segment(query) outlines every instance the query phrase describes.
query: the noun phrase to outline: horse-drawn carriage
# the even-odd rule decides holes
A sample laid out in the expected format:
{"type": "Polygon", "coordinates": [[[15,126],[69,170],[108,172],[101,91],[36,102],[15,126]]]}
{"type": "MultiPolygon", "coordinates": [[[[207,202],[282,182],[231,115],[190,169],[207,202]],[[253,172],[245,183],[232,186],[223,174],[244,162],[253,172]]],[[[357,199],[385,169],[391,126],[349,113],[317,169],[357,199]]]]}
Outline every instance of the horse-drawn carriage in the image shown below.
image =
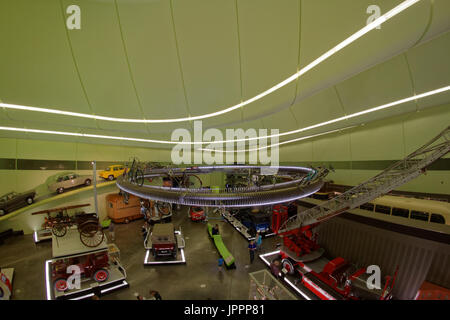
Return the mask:
{"type": "Polygon", "coordinates": [[[62,237],[66,235],[68,229],[76,225],[80,235],[80,239],[83,244],[88,247],[95,247],[99,245],[103,242],[104,236],[103,229],[99,222],[98,216],[94,213],[79,212],[72,215],[68,215],[68,210],[89,206],[89,204],[83,204],[81,205],[77,205],[65,207],[50,209],[32,213],[33,215],[42,214],[48,214],[42,227],[45,229],[51,229],[53,234],[57,237],[62,237]]]}

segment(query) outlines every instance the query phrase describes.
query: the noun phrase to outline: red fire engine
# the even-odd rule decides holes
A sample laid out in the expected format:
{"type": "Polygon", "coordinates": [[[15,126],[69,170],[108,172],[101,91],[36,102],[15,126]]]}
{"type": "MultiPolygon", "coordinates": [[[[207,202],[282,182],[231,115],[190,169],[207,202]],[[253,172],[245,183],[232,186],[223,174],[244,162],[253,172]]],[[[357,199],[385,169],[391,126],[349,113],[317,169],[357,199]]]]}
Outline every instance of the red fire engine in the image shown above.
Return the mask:
{"type": "MultiPolygon", "coordinates": [[[[348,300],[371,299],[387,300],[391,298],[397,272],[396,270],[394,277],[387,276],[379,288],[369,288],[367,284],[371,274],[366,272],[366,268],[358,268],[341,257],[339,257],[329,260],[323,256],[325,250],[319,246],[317,240],[317,234],[314,230],[318,223],[290,231],[281,235],[283,238],[283,245],[280,251],[280,258],[284,271],[288,274],[292,275],[296,274],[300,276],[300,280],[303,285],[315,295],[322,300],[348,300]]],[[[277,232],[279,228],[288,218],[288,208],[285,206],[274,206],[274,212],[272,224],[273,231],[277,232]]]]}

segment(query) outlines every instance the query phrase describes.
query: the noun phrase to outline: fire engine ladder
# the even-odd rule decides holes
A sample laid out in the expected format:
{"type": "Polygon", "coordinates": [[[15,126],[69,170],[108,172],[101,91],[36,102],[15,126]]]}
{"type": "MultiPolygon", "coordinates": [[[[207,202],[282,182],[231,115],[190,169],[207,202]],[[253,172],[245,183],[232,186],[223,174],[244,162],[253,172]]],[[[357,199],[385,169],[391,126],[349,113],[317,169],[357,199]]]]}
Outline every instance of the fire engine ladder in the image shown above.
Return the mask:
{"type": "Polygon", "coordinates": [[[395,163],[379,174],[370,179],[338,196],[319,205],[299,213],[285,222],[278,231],[279,235],[302,227],[323,221],[338,215],[348,210],[353,209],[378,197],[402,185],[424,173],[426,168],[435,161],[442,157],[450,151],[450,127],[448,127],[429,142],[402,160],[395,163]]]}

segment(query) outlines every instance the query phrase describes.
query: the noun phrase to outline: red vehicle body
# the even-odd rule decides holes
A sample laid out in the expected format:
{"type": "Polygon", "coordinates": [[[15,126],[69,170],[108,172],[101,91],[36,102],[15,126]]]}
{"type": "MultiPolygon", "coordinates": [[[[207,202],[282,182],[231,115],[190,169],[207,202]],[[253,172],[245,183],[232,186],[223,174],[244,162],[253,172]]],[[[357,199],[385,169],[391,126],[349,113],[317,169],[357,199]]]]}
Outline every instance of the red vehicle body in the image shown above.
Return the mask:
{"type": "Polygon", "coordinates": [[[190,207],[189,211],[189,215],[192,221],[202,221],[206,219],[206,216],[205,211],[203,208],[199,207],[190,207]]]}
{"type": "Polygon", "coordinates": [[[177,253],[177,244],[173,224],[169,223],[167,224],[157,224],[155,225],[151,234],[152,248],[152,252],[154,257],[161,256],[169,256],[176,257],[177,253]]]}
{"type": "Polygon", "coordinates": [[[80,269],[80,276],[86,278],[91,278],[97,282],[103,282],[107,280],[109,276],[109,273],[107,269],[109,265],[109,258],[107,252],[100,252],[87,255],[60,259],[53,263],[52,264],[52,279],[54,287],[57,291],[63,292],[68,289],[67,278],[72,275],[67,273],[67,268],[72,265],[77,265],[80,269]]]}
{"type": "MultiPolygon", "coordinates": [[[[323,300],[353,300],[366,299],[387,300],[392,298],[392,292],[397,272],[396,270],[394,277],[388,276],[385,279],[380,288],[369,289],[367,285],[370,274],[366,272],[366,268],[357,268],[353,265],[341,257],[339,257],[329,260],[323,257],[324,249],[318,245],[317,233],[313,232],[318,223],[287,232],[283,236],[283,246],[280,252],[282,265],[286,272],[291,275],[298,274],[301,279],[301,283],[310,291],[319,298],[323,300]]],[[[281,227],[288,216],[286,208],[280,207],[274,213],[272,222],[274,227],[281,227]]],[[[275,229],[276,233],[280,229],[275,229]]]]}

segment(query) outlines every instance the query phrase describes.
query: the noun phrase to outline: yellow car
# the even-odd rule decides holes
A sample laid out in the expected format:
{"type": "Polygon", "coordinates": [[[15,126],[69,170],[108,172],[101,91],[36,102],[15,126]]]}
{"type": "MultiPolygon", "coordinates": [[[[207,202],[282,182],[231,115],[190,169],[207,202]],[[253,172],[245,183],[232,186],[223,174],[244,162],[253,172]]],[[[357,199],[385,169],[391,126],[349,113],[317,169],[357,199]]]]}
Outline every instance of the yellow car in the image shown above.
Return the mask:
{"type": "Polygon", "coordinates": [[[125,169],[126,168],[122,165],[114,165],[107,167],[105,170],[100,172],[99,175],[100,177],[111,181],[113,180],[124,173],[125,169]]]}

